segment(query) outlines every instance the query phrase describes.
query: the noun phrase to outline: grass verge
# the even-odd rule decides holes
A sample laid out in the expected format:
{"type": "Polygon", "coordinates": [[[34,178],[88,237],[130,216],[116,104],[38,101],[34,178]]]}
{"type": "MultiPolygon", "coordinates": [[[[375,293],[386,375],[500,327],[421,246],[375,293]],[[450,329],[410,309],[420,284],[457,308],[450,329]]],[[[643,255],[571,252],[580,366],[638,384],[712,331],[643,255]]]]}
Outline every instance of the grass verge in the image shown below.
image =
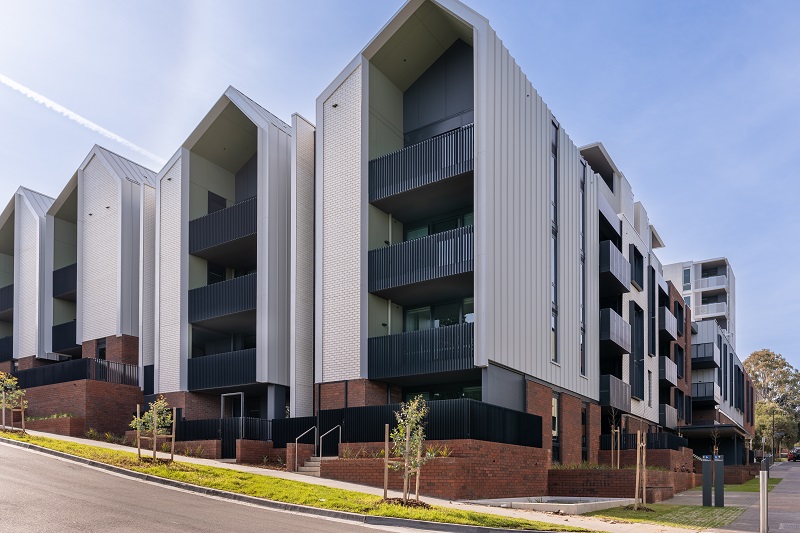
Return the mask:
{"type": "MultiPolygon", "coordinates": [[[[754,478],[744,483],[731,485],[725,483],[724,488],[725,492],[742,492],[759,493],[759,484],[760,482],[758,478],[754,478]]],[[[781,482],[782,478],[769,478],[768,483],[768,491],[771,491],[781,482]]],[[[702,486],[697,486],[691,490],[698,491],[702,490],[702,486]]]]}
{"type": "Polygon", "coordinates": [[[586,529],[549,523],[439,507],[423,509],[383,503],[382,498],[368,494],[220,468],[177,462],[169,464],[163,463],[139,462],[135,453],[125,452],[50,438],[0,431],[0,436],[138,472],[192,484],[281,502],[368,515],[499,528],[525,530],[586,532],[586,529]]]}
{"type": "Polygon", "coordinates": [[[630,522],[637,522],[698,529],[722,527],[726,526],[738,518],[746,509],[741,507],[720,507],[684,506],[661,504],[648,504],[648,508],[654,512],[640,510],[636,511],[624,507],[620,507],[587,513],[584,515],[630,522]]]}

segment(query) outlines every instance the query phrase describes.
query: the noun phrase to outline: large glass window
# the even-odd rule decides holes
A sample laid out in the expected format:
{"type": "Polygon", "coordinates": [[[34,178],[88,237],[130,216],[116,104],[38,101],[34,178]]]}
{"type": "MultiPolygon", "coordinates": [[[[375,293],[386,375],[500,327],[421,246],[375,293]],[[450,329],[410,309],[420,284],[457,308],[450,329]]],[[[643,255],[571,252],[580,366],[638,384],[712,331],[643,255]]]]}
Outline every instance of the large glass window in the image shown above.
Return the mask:
{"type": "Polygon", "coordinates": [[[424,307],[422,308],[411,309],[406,312],[406,331],[417,331],[431,328],[431,307],[424,307]]]}
{"type": "Polygon", "coordinates": [[[683,270],[683,290],[690,290],[691,288],[691,277],[690,268],[686,268],[684,269],[683,270]]]}
{"type": "Polygon", "coordinates": [[[461,324],[462,323],[474,323],[474,298],[470,297],[462,300],[448,302],[422,307],[406,309],[405,314],[405,331],[409,332],[461,324]]]}
{"type": "Polygon", "coordinates": [[[455,229],[474,225],[474,214],[471,210],[466,212],[462,211],[439,217],[407,223],[405,227],[405,240],[411,240],[455,229]]]}
{"type": "Polygon", "coordinates": [[[558,362],[558,322],[557,318],[558,310],[558,278],[557,274],[558,262],[558,243],[557,239],[558,233],[558,212],[557,208],[558,200],[558,190],[559,186],[558,179],[558,126],[553,122],[551,126],[551,147],[550,180],[551,224],[550,267],[551,289],[551,361],[558,362]]]}
{"type": "Polygon", "coordinates": [[[435,306],[433,310],[434,327],[444,327],[461,323],[463,302],[454,302],[456,303],[443,304],[435,306]]]}

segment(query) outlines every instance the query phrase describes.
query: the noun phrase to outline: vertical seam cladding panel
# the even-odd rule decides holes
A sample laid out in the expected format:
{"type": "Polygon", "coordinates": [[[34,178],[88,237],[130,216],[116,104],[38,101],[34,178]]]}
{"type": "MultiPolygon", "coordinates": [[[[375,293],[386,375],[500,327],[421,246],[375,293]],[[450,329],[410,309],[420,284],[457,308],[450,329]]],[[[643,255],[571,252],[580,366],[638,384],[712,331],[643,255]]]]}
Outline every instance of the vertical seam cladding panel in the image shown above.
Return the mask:
{"type": "Polygon", "coordinates": [[[17,358],[39,355],[37,351],[39,290],[38,285],[39,263],[38,259],[39,241],[39,227],[37,216],[25,205],[26,201],[21,195],[17,195],[15,209],[18,239],[15,243],[15,252],[18,256],[19,280],[19,286],[16,291],[18,297],[14,303],[14,319],[17,324],[17,335],[19,336],[17,358]]]}
{"type": "Polygon", "coordinates": [[[141,311],[142,319],[140,326],[141,338],[139,339],[143,366],[154,365],[155,292],[155,189],[143,185],[143,223],[142,248],[143,254],[141,259],[142,263],[141,311]]]}

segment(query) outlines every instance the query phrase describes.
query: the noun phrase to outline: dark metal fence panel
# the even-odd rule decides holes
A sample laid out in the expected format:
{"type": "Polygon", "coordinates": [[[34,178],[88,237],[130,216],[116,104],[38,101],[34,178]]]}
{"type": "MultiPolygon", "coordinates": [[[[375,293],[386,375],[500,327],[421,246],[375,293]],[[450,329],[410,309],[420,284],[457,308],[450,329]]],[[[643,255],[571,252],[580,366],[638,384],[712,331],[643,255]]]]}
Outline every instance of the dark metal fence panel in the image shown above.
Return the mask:
{"type": "MultiPolygon", "coordinates": [[[[688,447],[688,440],[670,433],[649,433],[645,435],[648,449],[666,449],[677,450],[681,447],[688,447]]],[[[620,446],[621,450],[636,450],[636,434],[625,433],[621,435],[620,446]]],[[[611,450],[611,434],[602,434],[600,440],[600,450],[611,450]]]]}
{"type": "Polygon", "coordinates": [[[52,326],[52,351],[58,353],[65,350],[78,348],[79,345],[76,342],[76,321],[72,321],[52,326]]]}
{"type": "Polygon", "coordinates": [[[229,280],[189,290],[188,307],[189,322],[192,323],[217,317],[256,309],[256,292],[257,273],[252,273],[229,280]]]}
{"type": "MultiPolygon", "coordinates": [[[[272,420],[272,437],[274,448],[282,448],[286,447],[287,443],[293,443],[298,436],[307,430],[317,425],[317,417],[313,416],[302,417],[272,420]]],[[[314,436],[313,431],[303,437],[299,442],[307,444],[314,444],[314,436]]]]}
{"type": "Polygon", "coordinates": [[[378,379],[470,369],[474,367],[474,328],[472,322],[411,332],[401,333],[368,339],[368,373],[370,379],[378,379]]]}
{"type": "Polygon", "coordinates": [[[226,208],[214,212],[189,222],[189,254],[254,234],[257,230],[257,197],[253,197],[226,208]]]}
{"type": "Polygon", "coordinates": [[[188,359],[188,390],[199,390],[256,383],[256,348],[236,351],[193,358],[188,359]]]}
{"type": "Polygon", "coordinates": [[[219,419],[186,420],[180,419],[176,421],[176,441],[183,441],[210,440],[216,440],[221,439],[222,425],[219,419]]]}
{"type": "Polygon", "coordinates": [[[266,419],[247,417],[242,418],[242,427],[243,431],[240,438],[244,439],[264,441],[271,440],[271,421],[266,419]]]}
{"type": "Polygon", "coordinates": [[[154,394],[154,365],[145,365],[143,368],[144,373],[143,380],[143,393],[145,396],[154,394]]]}
{"type": "Polygon", "coordinates": [[[17,371],[13,373],[18,379],[19,385],[22,389],[81,380],[93,380],[126,385],[139,386],[138,367],[121,363],[95,359],[80,359],[51,364],[41,367],[17,371]]]}
{"type": "Polygon", "coordinates": [[[9,361],[13,359],[13,336],[9,336],[0,338],[0,362],[9,361]]]}
{"type": "Polygon", "coordinates": [[[369,198],[371,202],[474,170],[474,125],[471,124],[420,142],[375,159],[369,162],[369,198]]]}
{"type": "Polygon", "coordinates": [[[53,271],[53,297],[58,298],[73,293],[77,290],[77,263],[69,265],[53,271]]]}
{"type": "Polygon", "coordinates": [[[13,284],[0,288],[0,312],[7,311],[13,309],[14,291],[13,284]]]}
{"type": "Polygon", "coordinates": [[[399,243],[370,251],[368,255],[368,291],[373,292],[473,271],[474,259],[474,226],[463,227],[399,243]]]}

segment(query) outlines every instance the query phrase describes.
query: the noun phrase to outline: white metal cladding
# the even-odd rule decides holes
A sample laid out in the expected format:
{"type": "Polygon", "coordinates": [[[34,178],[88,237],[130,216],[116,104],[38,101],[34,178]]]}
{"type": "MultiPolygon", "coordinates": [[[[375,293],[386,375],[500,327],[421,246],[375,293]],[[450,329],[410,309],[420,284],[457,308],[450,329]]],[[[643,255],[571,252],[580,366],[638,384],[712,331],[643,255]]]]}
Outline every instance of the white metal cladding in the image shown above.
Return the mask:
{"type": "Polygon", "coordinates": [[[99,160],[94,154],[83,170],[83,182],[79,188],[83,209],[77,214],[82,223],[83,233],[81,241],[82,285],[82,341],[92,340],[117,334],[118,320],[120,305],[119,271],[120,267],[120,189],[118,181],[99,160]]]}
{"type": "Polygon", "coordinates": [[[156,194],[154,188],[149,186],[141,186],[142,202],[140,269],[140,330],[139,339],[140,361],[143,366],[154,364],[155,333],[155,228],[156,224],[155,213],[156,194]]]}
{"type": "Polygon", "coordinates": [[[156,349],[155,362],[157,372],[154,385],[157,392],[172,392],[181,390],[181,344],[182,329],[181,310],[183,298],[181,285],[182,269],[182,174],[181,170],[182,160],[178,159],[161,179],[159,186],[158,210],[159,214],[158,259],[158,299],[156,303],[158,307],[157,334],[158,343],[156,349]]]}
{"type": "Polygon", "coordinates": [[[291,295],[290,310],[292,323],[290,330],[290,400],[291,416],[309,416],[313,414],[314,300],[314,201],[315,127],[296,114],[293,118],[293,162],[291,208],[291,259],[290,280],[291,295]]]}
{"type": "Polygon", "coordinates": [[[31,210],[22,194],[16,194],[15,216],[15,273],[14,330],[15,357],[20,358],[39,355],[39,247],[40,242],[39,227],[39,220],[35,213],[31,210]]]}
{"type": "Polygon", "coordinates": [[[581,160],[579,152],[561,129],[559,141],[559,365],[550,362],[550,300],[549,249],[551,226],[549,211],[549,174],[551,113],[497,36],[489,29],[487,34],[476,37],[476,172],[475,176],[476,262],[475,276],[476,334],[475,364],[483,366],[493,361],[593,399],[599,398],[597,350],[598,313],[596,304],[598,247],[595,187],[586,187],[587,327],[588,366],[585,378],[580,375],[579,334],[579,240],[578,215],[581,160]]]}
{"type": "Polygon", "coordinates": [[[141,199],[140,186],[129,179],[119,179],[120,191],[120,227],[119,288],[120,292],[119,299],[120,304],[117,328],[117,335],[123,335],[139,336],[139,287],[140,249],[141,199]]]}
{"type": "Polygon", "coordinates": [[[289,190],[291,171],[291,136],[272,122],[258,128],[259,155],[258,160],[258,199],[259,203],[257,244],[258,248],[258,297],[257,316],[258,330],[256,339],[258,356],[256,362],[257,381],[289,386],[289,270],[289,190]]]}
{"type": "Polygon", "coordinates": [[[322,251],[321,307],[322,320],[321,343],[322,382],[359,378],[361,374],[362,294],[362,207],[363,198],[362,187],[362,68],[360,63],[322,104],[322,211],[321,215],[322,251]]]}

